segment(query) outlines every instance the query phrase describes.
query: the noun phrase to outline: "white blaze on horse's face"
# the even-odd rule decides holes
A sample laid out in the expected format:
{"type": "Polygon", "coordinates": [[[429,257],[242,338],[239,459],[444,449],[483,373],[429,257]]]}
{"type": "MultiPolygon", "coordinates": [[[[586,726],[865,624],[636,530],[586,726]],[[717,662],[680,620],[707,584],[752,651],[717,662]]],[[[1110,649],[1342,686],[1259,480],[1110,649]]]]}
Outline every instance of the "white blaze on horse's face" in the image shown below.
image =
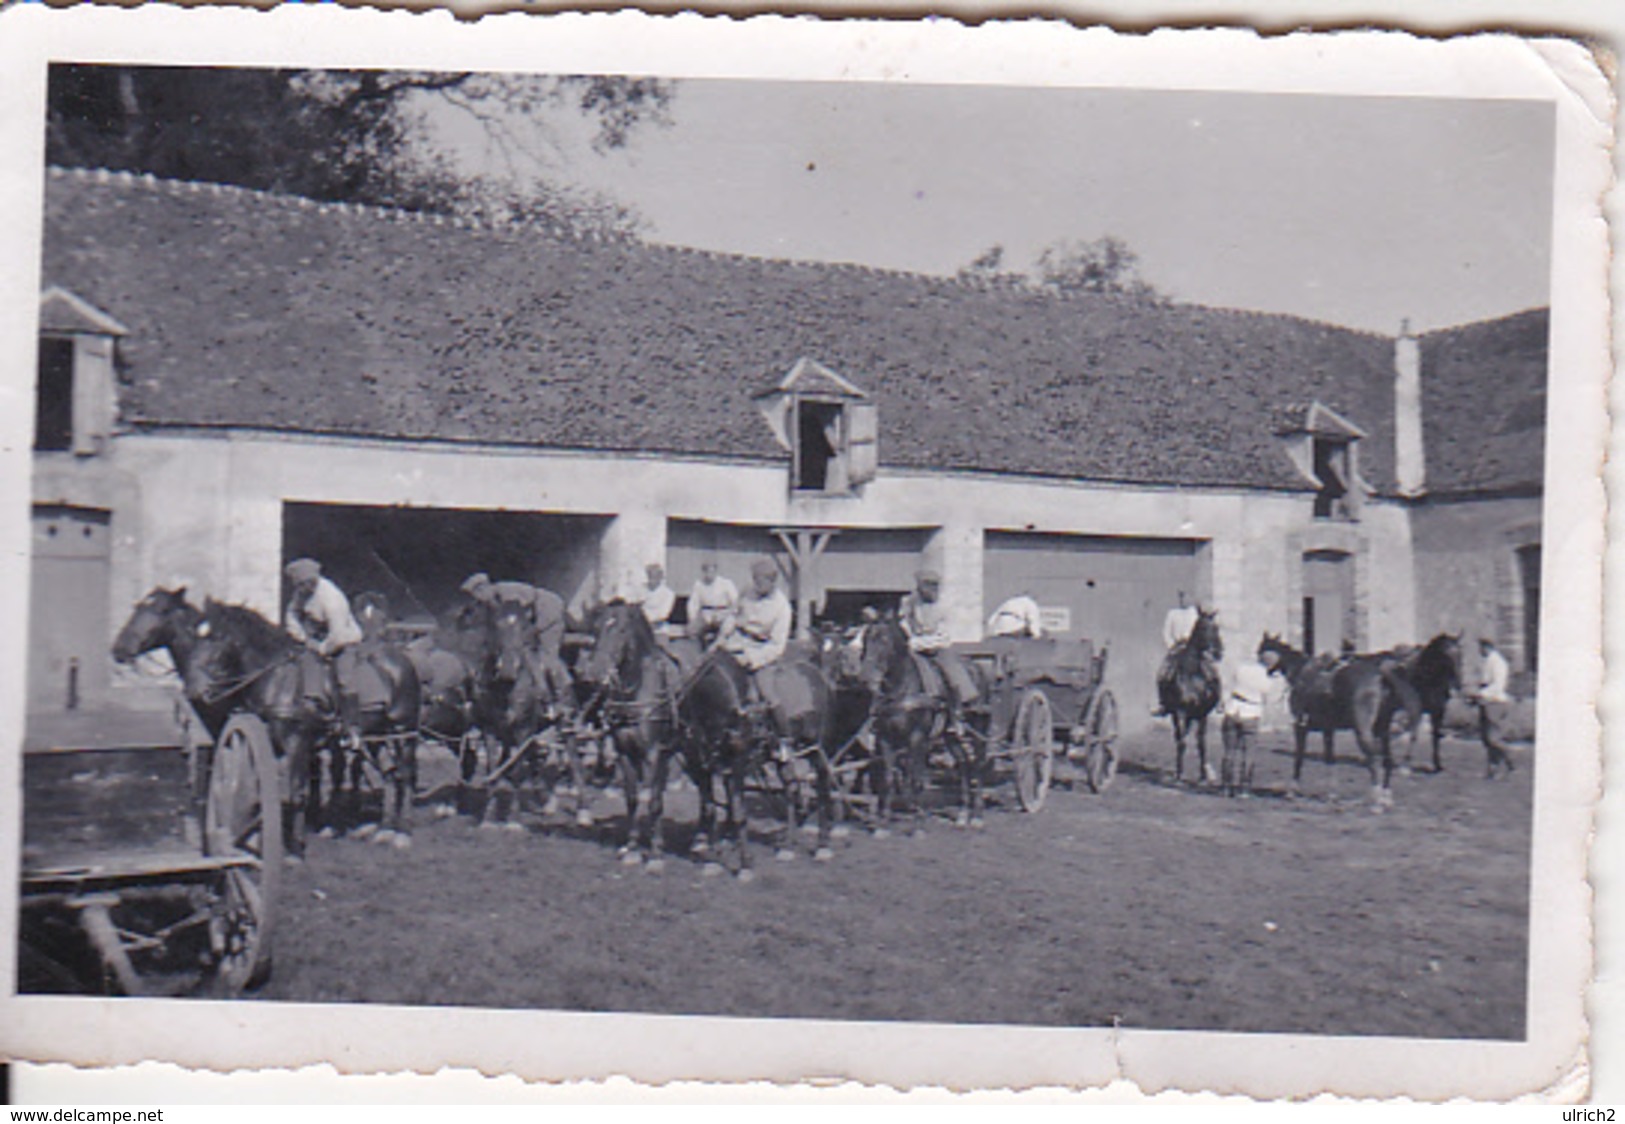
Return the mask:
{"type": "Polygon", "coordinates": [[[211,626],[209,621],[203,619],[197,626],[195,632],[196,636],[201,639],[206,638],[211,634],[211,626]]]}

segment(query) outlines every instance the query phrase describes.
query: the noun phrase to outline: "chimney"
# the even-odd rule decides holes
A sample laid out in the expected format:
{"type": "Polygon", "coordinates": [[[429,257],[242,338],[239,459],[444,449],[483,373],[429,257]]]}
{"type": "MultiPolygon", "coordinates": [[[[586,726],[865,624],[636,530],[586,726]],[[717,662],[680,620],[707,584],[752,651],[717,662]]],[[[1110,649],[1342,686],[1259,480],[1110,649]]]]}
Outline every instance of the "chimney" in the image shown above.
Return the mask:
{"type": "Polygon", "coordinates": [[[1395,475],[1398,491],[1402,496],[1413,497],[1421,495],[1425,489],[1425,457],[1423,433],[1420,355],[1419,342],[1411,332],[1410,321],[1405,319],[1395,342],[1395,475]]]}

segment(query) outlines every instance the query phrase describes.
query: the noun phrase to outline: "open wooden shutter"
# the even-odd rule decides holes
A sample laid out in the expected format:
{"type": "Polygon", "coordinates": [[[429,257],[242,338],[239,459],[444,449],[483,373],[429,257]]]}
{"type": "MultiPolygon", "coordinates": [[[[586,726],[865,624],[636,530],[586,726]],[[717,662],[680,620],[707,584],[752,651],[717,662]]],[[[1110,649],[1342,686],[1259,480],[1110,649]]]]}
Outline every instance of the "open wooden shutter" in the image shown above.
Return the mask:
{"type": "Polygon", "coordinates": [[[878,471],[878,413],[876,404],[868,401],[855,401],[847,404],[847,481],[850,486],[856,487],[874,480],[878,471]]]}

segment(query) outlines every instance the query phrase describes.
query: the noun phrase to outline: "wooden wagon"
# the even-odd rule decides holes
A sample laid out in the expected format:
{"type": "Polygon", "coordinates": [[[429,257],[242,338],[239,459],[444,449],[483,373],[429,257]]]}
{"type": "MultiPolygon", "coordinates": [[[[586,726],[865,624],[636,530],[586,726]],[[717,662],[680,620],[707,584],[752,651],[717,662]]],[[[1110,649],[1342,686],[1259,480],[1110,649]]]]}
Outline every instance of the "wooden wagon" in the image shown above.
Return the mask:
{"type": "Polygon", "coordinates": [[[1040,811],[1055,780],[1070,781],[1079,774],[1092,792],[1103,792],[1115,777],[1118,761],[1116,741],[1119,727],[1117,701],[1104,683],[1109,651],[1084,639],[998,637],[975,644],[956,645],[954,651],[976,668],[986,688],[985,708],[969,723],[971,735],[982,740],[990,768],[1009,763],[1019,804],[1028,812],[1040,811]]]}
{"type": "Polygon", "coordinates": [[[234,996],[265,981],[271,969],[272,920],[283,857],[278,769],[267,728],[251,715],[233,717],[213,747],[177,735],[121,738],[116,729],[97,736],[32,739],[24,754],[24,840],[19,951],[19,990],[26,992],[81,992],[134,995],[208,994],[234,996]]]}
{"type": "MultiPolygon", "coordinates": [[[[955,645],[954,651],[973,666],[984,688],[983,704],[967,716],[966,734],[977,739],[988,767],[1010,775],[1020,807],[1029,812],[1040,811],[1054,782],[1071,784],[1081,780],[1092,792],[1103,793],[1115,778],[1118,765],[1119,714],[1116,699],[1104,682],[1109,652],[1086,639],[1030,638],[994,638],[977,643],[955,645]]],[[[848,735],[828,758],[839,812],[872,818],[875,798],[867,777],[877,765],[873,735],[866,723],[848,735]]],[[[811,764],[797,759],[799,787],[804,790],[811,784],[811,764]]],[[[863,690],[842,684],[836,677],[837,688],[866,699],[863,690]]]]}

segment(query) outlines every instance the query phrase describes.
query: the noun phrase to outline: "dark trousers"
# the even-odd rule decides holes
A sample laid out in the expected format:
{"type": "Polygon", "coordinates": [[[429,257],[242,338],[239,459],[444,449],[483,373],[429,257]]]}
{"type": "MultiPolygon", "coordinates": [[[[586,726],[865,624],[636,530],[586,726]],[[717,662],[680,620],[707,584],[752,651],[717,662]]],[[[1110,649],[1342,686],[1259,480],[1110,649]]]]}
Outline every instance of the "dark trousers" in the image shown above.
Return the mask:
{"type": "Polygon", "coordinates": [[[1487,773],[1494,776],[1497,766],[1503,766],[1509,773],[1514,768],[1502,732],[1505,721],[1510,712],[1510,704],[1496,701],[1480,701],[1479,706],[1479,726],[1481,739],[1487,751],[1487,773]]]}

